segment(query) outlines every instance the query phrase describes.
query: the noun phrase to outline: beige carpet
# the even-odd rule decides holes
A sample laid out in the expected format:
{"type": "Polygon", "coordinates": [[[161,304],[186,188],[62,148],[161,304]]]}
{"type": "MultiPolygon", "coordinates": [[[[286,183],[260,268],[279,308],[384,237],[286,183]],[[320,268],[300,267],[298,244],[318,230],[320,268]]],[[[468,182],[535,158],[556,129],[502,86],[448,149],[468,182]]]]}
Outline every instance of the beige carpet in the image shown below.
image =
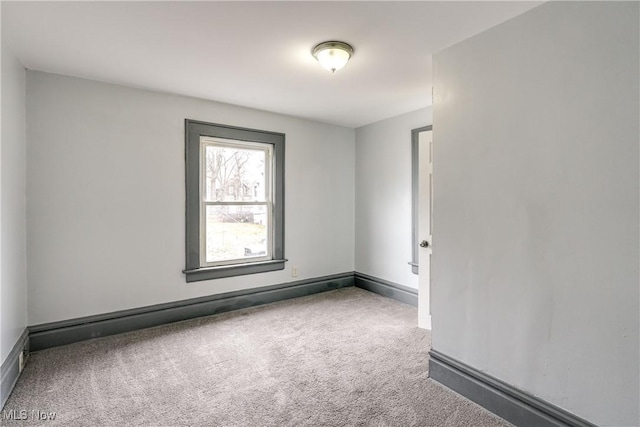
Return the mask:
{"type": "Polygon", "coordinates": [[[429,332],[416,328],[417,312],[415,308],[356,288],[347,288],[293,300],[55,348],[32,354],[24,371],[4,410],[27,416],[21,421],[1,420],[2,425],[91,426],[482,426],[505,426],[509,424],[429,379],[428,368],[429,332]],[[38,411],[56,413],[55,420],[37,421],[38,411]]]}

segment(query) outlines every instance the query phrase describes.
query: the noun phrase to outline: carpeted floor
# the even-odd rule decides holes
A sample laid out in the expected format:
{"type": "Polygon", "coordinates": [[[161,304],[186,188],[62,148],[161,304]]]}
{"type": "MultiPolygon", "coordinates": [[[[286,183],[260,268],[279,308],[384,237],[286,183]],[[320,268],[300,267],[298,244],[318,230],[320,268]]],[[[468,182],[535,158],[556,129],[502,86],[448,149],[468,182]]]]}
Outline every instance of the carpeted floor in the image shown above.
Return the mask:
{"type": "Polygon", "coordinates": [[[429,379],[428,368],[429,332],[416,328],[417,312],[415,308],[356,288],[347,288],[302,298],[64,346],[32,354],[24,371],[4,409],[1,425],[92,426],[458,426],[510,426],[506,422],[429,379]],[[11,410],[25,421],[4,420],[11,410]],[[50,412],[56,412],[53,420],[37,420],[50,412]]]}

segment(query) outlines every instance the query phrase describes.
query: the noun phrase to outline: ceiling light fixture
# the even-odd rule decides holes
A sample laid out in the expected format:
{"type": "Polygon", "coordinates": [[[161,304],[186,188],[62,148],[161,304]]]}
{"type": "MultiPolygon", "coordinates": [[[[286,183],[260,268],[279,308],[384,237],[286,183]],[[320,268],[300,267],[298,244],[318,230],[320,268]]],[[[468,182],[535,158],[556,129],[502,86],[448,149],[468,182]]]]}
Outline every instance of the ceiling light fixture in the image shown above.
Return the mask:
{"type": "Polygon", "coordinates": [[[334,73],[344,67],[354,53],[353,47],[346,43],[338,41],[329,41],[318,44],[314,47],[312,51],[313,56],[316,58],[322,67],[334,73]]]}

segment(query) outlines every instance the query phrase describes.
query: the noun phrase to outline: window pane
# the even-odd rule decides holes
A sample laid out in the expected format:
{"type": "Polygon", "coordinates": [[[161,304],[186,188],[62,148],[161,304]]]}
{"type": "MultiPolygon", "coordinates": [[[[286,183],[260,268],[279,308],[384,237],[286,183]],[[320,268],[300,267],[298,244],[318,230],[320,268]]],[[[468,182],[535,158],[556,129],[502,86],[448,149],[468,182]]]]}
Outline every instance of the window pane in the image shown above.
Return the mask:
{"type": "Polygon", "coordinates": [[[206,206],[206,259],[208,263],[257,257],[264,257],[268,255],[268,228],[267,207],[263,205],[251,205],[247,206],[227,205],[206,206]]]}
{"type": "Polygon", "coordinates": [[[205,157],[204,192],[206,201],[241,201],[245,202],[258,201],[265,201],[267,196],[266,187],[266,171],[267,151],[258,149],[250,149],[211,145],[205,145],[205,157]]]}

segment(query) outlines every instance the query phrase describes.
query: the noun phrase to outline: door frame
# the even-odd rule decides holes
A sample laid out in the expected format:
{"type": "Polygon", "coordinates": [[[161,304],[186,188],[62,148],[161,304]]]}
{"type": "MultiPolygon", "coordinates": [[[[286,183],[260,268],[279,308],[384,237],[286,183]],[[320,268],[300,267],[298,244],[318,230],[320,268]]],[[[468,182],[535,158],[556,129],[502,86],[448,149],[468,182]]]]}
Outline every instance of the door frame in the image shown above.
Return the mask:
{"type": "MultiPolygon", "coordinates": [[[[432,251],[430,246],[424,249],[420,247],[420,243],[423,239],[427,239],[428,245],[432,239],[432,230],[429,224],[429,236],[424,235],[425,230],[419,228],[425,216],[419,209],[425,197],[420,194],[421,185],[426,177],[420,175],[428,172],[430,176],[429,207],[432,203],[432,139],[426,147],[421,142],[421,136],[428,132],[433,137],[433,127],[430,125],[412,130],[412,248],[412,260],[411,265],[413,273],[418,275],[418,327],[431,330],[431,304],[430,300],[431,288],[430,278],[431,274],[430,265],[424,266],[420,270],[420,262],[426,262],[423,251],[427,249],[430,255],[432,251]],[[429,164],[420,164],[427,159],[429,164]],[[423,152],[426,148],[427,153],[423,152]]],[[[429,216],[430,224],[432,212],[429,216]]]]}
{"type": "Polygon", "coordinates": [[[420,240],[418,225],[419,221],[419,140],[419,133],[426,131],[432,131],[432,125],[422,127],[411,130],[411,160],[412,164],[411,168],[412,174],[412,229],[411,236],[412,242],[412,259],[410,263],[413,273],[417,275],[419,274],[419,265],[418,261],[419,257],[418,249],[420,240]]]}

